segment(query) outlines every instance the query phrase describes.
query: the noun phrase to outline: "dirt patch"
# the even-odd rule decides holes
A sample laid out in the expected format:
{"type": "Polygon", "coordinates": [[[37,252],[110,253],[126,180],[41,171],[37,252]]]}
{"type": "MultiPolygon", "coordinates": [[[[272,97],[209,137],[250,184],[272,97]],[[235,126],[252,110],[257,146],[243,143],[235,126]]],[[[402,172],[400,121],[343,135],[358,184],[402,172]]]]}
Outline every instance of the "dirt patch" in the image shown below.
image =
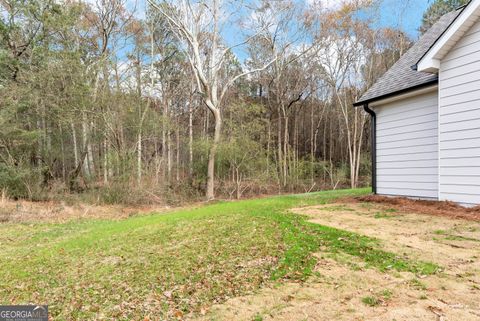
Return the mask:
{"type": "MultiPolygon", "coordinates": [[[[377,238],[382,241],[382,245],[386,250],[396,253],[409,259],[427,261],[437,263],[445,269],[443,273],[448,273],[454,275],[480,270],[480,223],[465,220],[451,219],[444,217],[413,213],[402,213],[394,208],[381,204],[360,203],[356,204],[341,204],[317,206],[294,210],[296,212],[310,216],[312,222],[377,238]]],[[[480,274],[475,276],[480,285],[480,274]]]]}
{"type": "Polygon", "coordinates": [[[434,262],[441,266],[441,271],[435,275],[427,276],[390,271],[386,273],[370,268],[356,258],[344,255],[319,253],[315,271],[317,275],[304,283],[290,283],[262,290],[255,294],[232,299],[223,304],[212,307],[200,320],[367,320],[480,320],[480,305],[478,301],[480,294],[480,223],[466,220],[451,219],[442,215],[435,216],[412,213],[406,213],[390,203],[363,203],[357,200],[356,203],[333,204],[297,209],[293,212],[310,216],[312,222],[378,238],[383,248],[408,259],[434,262]]]}
{"type": "Polygon", "coordinates": [[[214,306],[205,317],[198,318],[202,320],[279,320],[283,321],[304,320],[379,320],[395,320],[400,321],[423,320],[480,320],[480,313],[476,299],[480,293],[472,294],[467,298],[463,297],[457,298],[455,294],[462,291],[470,291],[467,287],[458,288],[449,280],[439,281],[433,278],[419,280],[413,275],[407,273],[396,276],[379,273],[370,269],[352,270],[349,266],[330,259],[321,259],[315,270],[322,275],[303,284],[290,283],[276,288],[263,289],[260,293],[248,296],[233,299],[222,305],[214,306]]]}
{"type": "Polygon", "coordinates": [[[417,213],[442,216],[459,219],[463,219],[476,221],[480,221],[480,206],[469,208],[463,207],[453,202],[445,201],[437,201],[417,200],[400,197],[390,197],[375,195],[370,195],[358,197],[338,200],[339,203],[363,203],[372,203],[389,205],[402,212],[407,213],[417,213]]]}

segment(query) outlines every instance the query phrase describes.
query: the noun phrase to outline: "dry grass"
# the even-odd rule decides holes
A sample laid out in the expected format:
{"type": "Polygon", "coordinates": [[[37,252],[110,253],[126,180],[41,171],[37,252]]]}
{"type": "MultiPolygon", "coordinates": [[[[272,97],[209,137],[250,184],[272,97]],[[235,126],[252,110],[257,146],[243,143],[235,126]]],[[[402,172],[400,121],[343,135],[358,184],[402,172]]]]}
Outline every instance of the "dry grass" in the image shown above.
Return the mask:
{"type": "Polygon", "coordinates": [[[68,205],[62,202],[33,202],[20,200],[16,201],[2,197],[0,201],[0,223],[33,223],[37,222],[48,223],[64,223],[72,220],[89,219],[113,219],[117,220],[152,212],[167,212],[171,207],[148,206],[138,207],[132,207],[120,205],[92,205],[81,203],[73,205],[68,205]]]}

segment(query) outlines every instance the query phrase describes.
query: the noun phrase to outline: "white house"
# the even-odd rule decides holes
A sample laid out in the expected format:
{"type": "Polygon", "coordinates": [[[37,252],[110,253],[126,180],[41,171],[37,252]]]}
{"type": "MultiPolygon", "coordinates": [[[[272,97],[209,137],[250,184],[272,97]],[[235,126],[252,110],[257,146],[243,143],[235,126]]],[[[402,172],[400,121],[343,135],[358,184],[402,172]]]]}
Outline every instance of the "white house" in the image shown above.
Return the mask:
{"type": "Polygon", "coordinates": [[[468,206],[480,204],[480,0],[472,0],[469,4],[443,16],[389,71],[356,102],[354,106],[361,106],[372,115],[372,129],[373,189],[377,194],[452,201],[468,206]]]}

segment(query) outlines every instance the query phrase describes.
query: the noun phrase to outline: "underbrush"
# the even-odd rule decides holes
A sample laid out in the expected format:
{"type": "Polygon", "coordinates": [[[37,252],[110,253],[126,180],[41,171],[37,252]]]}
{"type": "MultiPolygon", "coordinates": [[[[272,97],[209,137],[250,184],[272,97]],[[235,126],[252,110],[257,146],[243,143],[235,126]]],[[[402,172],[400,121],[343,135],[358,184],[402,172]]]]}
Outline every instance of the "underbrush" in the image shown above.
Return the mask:
{"type": "Polygon", "coordinates": [[[100,205],[122,205],[131,206],[154,205],[152,204],[161,205],[178,206],[198,201],[204,197],[202,192],[187,182],[176,182],[168,185],[155,182],[155,181],[145,179],[140,186],[135,182],[128,180],[121,180],[111,181],[107,184],[103,183],[90,184],[87,188],[74,192],[70,192],[64,188],[51,188],[43,192],[42,200],[64,202],[71,205],[81,203],[100,205]]]}
{"type": "MultiPolygon", "coordinates": [[[[157,204],[176,206],[203,200],[206,188],[206,177],[179,173],[170,177],[165,174],[148,171],[144,173],[140,182],[137,181],[136,174],[130,170],[120,175],[109,178],[105,181],[103,176],[86,177],[79,175],[74,179],[68,179],[54,178],[47,168],[29,169],[22,170],[8,167],[4,168],[0,166],[0,190],[9,198],[13,200],[44,201],[53,201],[64,202],[70,205],[81,203],[100,205],[109,205],[116,204],[132,206],[157,204]]],[[[215,194],[218,199],[246,199],[265,195],[305,193],[326,190],[348,188],[349,184],[344,168],[338,169],[339,174],[333,176],[324,165],[317,164],[313,177],[307,170],[292,173],[284,183],[277,177],[275,171],[262,171],[240,179],[233,180],[228,177],[229,170],[224,173],[220,173],[216,180],[215,187],[215,194]]],[[[368,175],[364,175],[360,177],[359,186],[367,186],[369,181],[368,175]]],[[[299,168],[309,168],[306,163],[299,168]]]]}

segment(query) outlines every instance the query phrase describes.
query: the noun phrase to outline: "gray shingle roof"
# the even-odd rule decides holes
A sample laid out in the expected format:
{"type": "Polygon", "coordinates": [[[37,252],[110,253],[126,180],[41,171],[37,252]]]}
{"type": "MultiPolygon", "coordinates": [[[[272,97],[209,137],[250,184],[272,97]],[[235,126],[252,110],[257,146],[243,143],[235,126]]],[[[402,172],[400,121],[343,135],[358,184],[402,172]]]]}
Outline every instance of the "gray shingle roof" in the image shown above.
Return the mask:
{"type": "Polygon", "coordinates": [[[416,71],[411,68],[417,63],[458,16],[461,13],[462,9],[451,12],[443,16],[391,67],[355,104],[357,106],[377,99],[387,95],[390,95],[416,87],[433,83],[438,81],[438,75],[434,74],[416,71]]]}

